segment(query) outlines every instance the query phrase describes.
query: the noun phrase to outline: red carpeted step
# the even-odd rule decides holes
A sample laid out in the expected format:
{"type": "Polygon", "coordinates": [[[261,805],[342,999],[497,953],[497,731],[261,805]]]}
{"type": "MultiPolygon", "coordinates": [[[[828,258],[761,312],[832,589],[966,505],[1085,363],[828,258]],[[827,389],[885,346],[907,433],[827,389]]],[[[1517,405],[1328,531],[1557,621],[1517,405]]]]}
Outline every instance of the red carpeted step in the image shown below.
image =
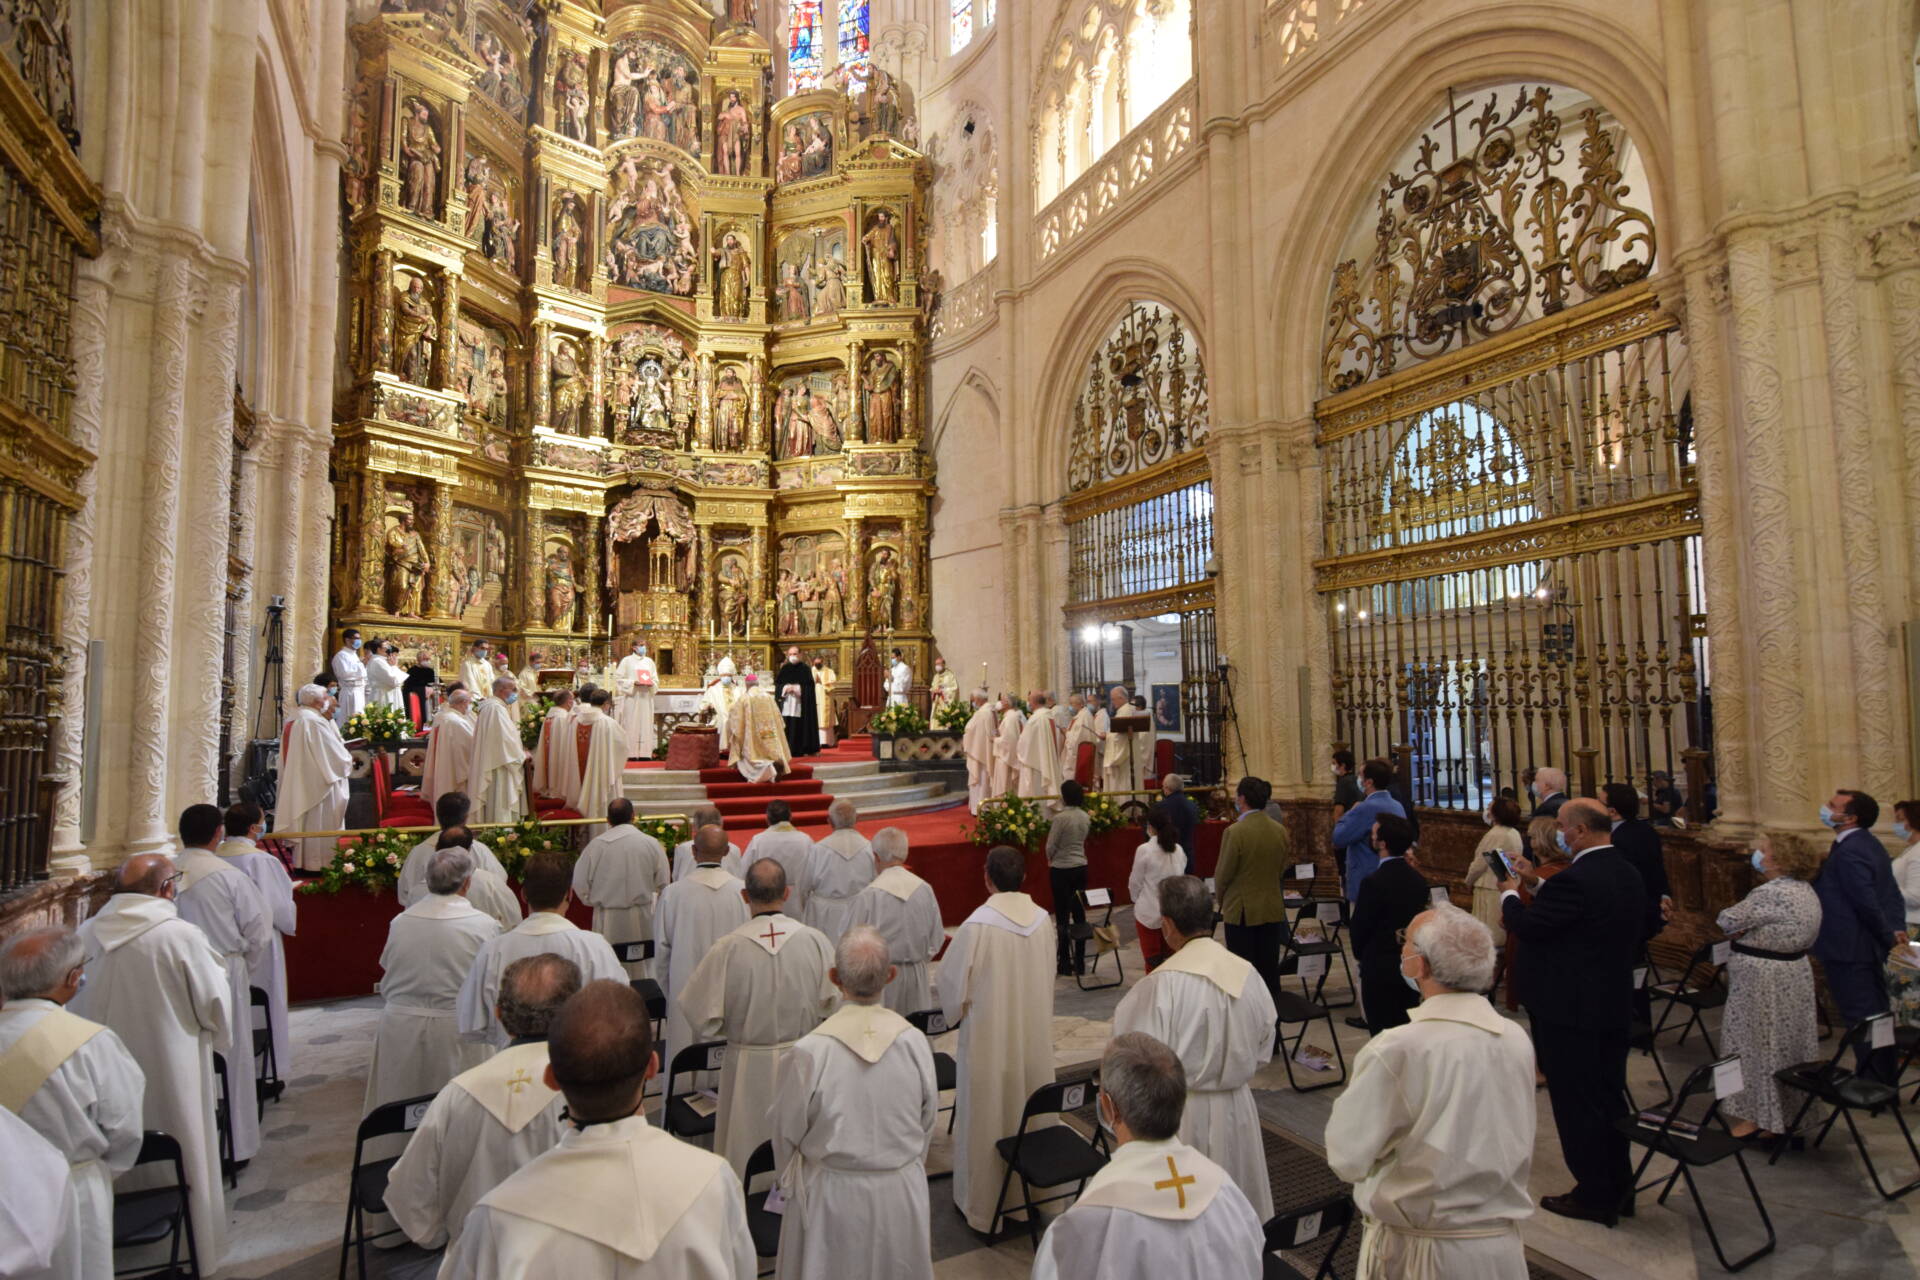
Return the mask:
{"type": "MultiPolygon", "coordinates": [[[[704,785],[738,783],[743,781],[738,769],[731,766],[700,770],[697,780],[704,785]]],[[[812,779],[812,770],[809,765],[795,765],[790,773],[782,776],[781,782],[805,781],[812,779]]]]}
{"type": "Polygon", "coordinates": [[[708,797],[716,800],[723,799],[762,796],[767,797],[780,797],[814,795],[822,793],[822,784],[809,778],[792,781],[782,781],[770,784],[748,783],[743,781],[705,784],[708,797]]]}
{"type": "Polygon", "coordinates": [[[768,800],[778,798],[788,804],[790,810],[796,817],[806,814],[825,814],[832,802],[833,797],[823,794],[813,796],[791,797],[746,797],[726,799],[713,798],[709,801],[725,817],[740,815],[753,815],[764,825],[768,800]]]}

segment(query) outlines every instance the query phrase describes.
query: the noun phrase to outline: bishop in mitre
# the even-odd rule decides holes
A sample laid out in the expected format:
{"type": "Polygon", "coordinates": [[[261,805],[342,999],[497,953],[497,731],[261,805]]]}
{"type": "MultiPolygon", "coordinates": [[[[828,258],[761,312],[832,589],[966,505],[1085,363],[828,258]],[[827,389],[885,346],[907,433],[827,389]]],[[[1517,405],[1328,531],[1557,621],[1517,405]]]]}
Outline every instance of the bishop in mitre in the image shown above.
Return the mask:
{"type": "Polygon", "coordinates": [[[936,1124],[940,1096],[928,1039],[880,1001],[892,972],[885,940],[872,928],[858,926],[839,940],[829,978],[845,998],[839,1009],[798,1041],[779,1061],[770,1115],[776,1170],[787,1197],[781,1221],[776,1280],[933,1280],[926,1158],[936,1124]]]}
{"type": "Polygon", "coordinates": [[[1017,794],[1019,742],[1026,726],[1026,718],[1009,696],[1003,694],[1000,699],[999,725],[993,747],[993,766],[991,782],[991,794],[996,797],[1017,794]]]}
{"type": "Polygon", "coordinates": [[[580,773],[577,792],[570,797],[570,807],[586,818],[605,814],[608,804],[624,794],[624,780],[629,751],[626,735],[608,710],[611,696],[607,689],[595,689],[588,699],[588,705],[576,713],[574,723],[575,744],[580,773]]]}
{"type": "Polygon", "coordinates": [[[933,672],[929,684],[931,696],[931,711],[936,714],[945,706],[959,699],[959,683],[957,675],[947,668],[945,658],[937,656],[933,660],[933,672]]]}
{"type": "Polygon", "coordinates": [[[992,1233],[1007,1169],[994,1144],[1017,1130],[1027,1096],[1055,1078],[1052,1035],[1055,935],[1052,918],[1020,889],[1025,873],[1025,854],[1009,846],[995,846],[986,856],[987,901],[970,915],[955,934],[936,978],[934,996],[949,1025],[960,1026],[956,1103],[960,1120],[954,1141],[953,1195],[957,1206],[975,1232],[992,1233]]]}
{"type": "Polygon", "coordinates": [[[416,1243],[430,1250],[456,1242],[469,1212],[482,1196],[558,1142],[565,1128],[563,1097],[543,1080],[548,1061],[547,1031],[560,1006],[582,987],[580,968],[564,956],[543,952],[513,961],[501,972],[494,1015],[510,1038],[506,1046],[485,1062],[456,1076],[436,1095],[389,1175],[384,1201],[400,1228],[416,1243]]]}
{"type": "Polygon", "coordinates": [[[636,639],[629,654],[621,659],[614,676],[618,699],[617,717],[628,744],[631,758],[652,759],[657,745],[654,710],[658,671],[654,659],[649,656],[646,644],[636,639]]]}
{"type": "Polygon", "coordinates": [[[745,780],[754,783],[770,783],[792,768],[784,720],[772,696],[760,686],[754,674],[746,675],[746,693],[730,716],[726,743],[730,758],[745,780]]]}
{"type": "Polygon", "coordinates": [[[838,998],[829,977],[834,951],[823,935],[783,913],[789,886],[780,864],[764,858],[749,866],[743,894],[752,918],[717,941],[690,978],[680,1002],[695,1041],[724,1039],[729,1045],[721,1075],[714,1147],[740,1175],[755,1148],[771,1136],[766,1102],[773,1093],[778,1062],[788,1047],[815,1028],[833,1009],[838,998]]]}
{"type": "Polygon", "coordinates": [[[800,877],[805,892],[800,895],[802,918],[836,944],[846,928],[853,898],[875,877],[876,869],[870,841],[856,830],[858,812],[852,800],[841,796],[830,803],[827,815],[832,830],[808,851],[800,877]]]}
{"type": "MultiPolygon", "coordinates": [[[[656,972],[663,974],[667,1008],[663,1054],[669,1063],[673,1054],[697,1041],[684,1009],[683,996],[693,975],[716,941],[748,921],[749,915],[743,896],[744,880],[721,869],[721,858],[730,848],[721,826],[700,826],[693,839],[694,871],[673,881],[661,894],[653,916],[656,934],[656,972]]],[[[708,1082],[695,1087],[713,1087],[708,1082]]]]}
{"type": "Polygon", "coordinates": [[[474,801],[476,820],[481,824],[518,822],[528,811],[525,789],[526,753],[514,713],[518,695],[511,677],[500,677],[493,682],[493,697],[482,704],[476,718],[469,791],[474,801]]]}
{"type": "Polygon", "coordinates": [[[491,691],[496,673],[490,658],[490,646],[483,641],[474,644],[468,657],[460,666],[460,681],[467,689],[476,703],[485,700],[491,691]]]}
{"type": "Polygon", "coordinates": [[[575,712],[575,695],[571,689],[562,689],[556,694],[543,722],[533,758],[533,783],[535,795],[564,801],[578,789],[579,764],[574,730],[575,712]]]}
{"type": "MultiPolygon", "coordinates": [[[[353,762],[334,722],[325,715],[327,696],[322,686],[307,683],[296,692],[297,709],[283,731],[275,825],[282,831],[330,831],[342,829],[353,762]]],[[[296,863],[301,870],[319,870],[330,864],[337,846],[335,837],[305,837],[298,841],[296,863]]]]}
{"type": "Polygon", "coordinates": [[[564,914],[571,896],[571,866],[563,855],[548,850],[529,858],[522,876],[522,890],[529,910],[524,922],[481,943],[458,996],[458,1024],[461,1037],[504,1048],[511,1037],[496,1015],[505,968],[517,960],[540,954],[560,955],[575,965],[586,980],[629,981],[609,942],[598,933],[580,930],[564,914]]]}
{"type": "Polygon", "coordinates": [[[1038,1251],[1032,1273],[1034,1280],[1067,1280],[1110,1273],[1122,1258],[1129,1273],[1146,1276],[1203,1276],[1213,1280],[1261,1280],[1265,1240],[1263,1222],[1225,1170],[1178,1137],[1183,1107],[1192,1097],[1178,1057],[1167,1046],[1142,1033],[1116,1035],[1102,1057],[1097,1108],[1115,1144],[1111,1160],[1088,1181],[1073,1204],[1051,1225],[1038,1251]]]}
{"type": "Polygon", "coordinates": [[[717,663],[702,698],[703,709],[711,713],[722,750],[726,750],[730,739],[729,734],[732,712],[742,696],[742,688],[738,681],[736,665],[731,655],[725,655],[717,663]]]}
{"type": "Polygon", "coordinates": [[[1250,963],[1228,951],[1213,938],[1214,900],[1204,882],[1192,876],[1174,876],[1160,882],[1162,932],[1172,956],[1128,991],[1114,1014],[1114,1033],[1141,1032],[1170,1047],[1182,1064],[1189,1093],[1179,1131],[1180,1139],[1224,1168],[1264,1222],[1273,1213],[1265,1148],[1249,1081],[1272,1058],[1276,1008],[1263,980],[1250,963]]]}
{"type": "Polygon", "coordinates": [[[290,1077],[293,1059],[288,1020],[288,987],[283,938],[296,934],[297,910],[292,879],[280,859],[257,845],[265,832],[264,813],[259,806],[242,800],[229,807],[224,816],[225,839],[213,852],[248,876],[270,912],[274,933],[262,967],[252,970],[251,983],[268,993],[267,1022],[275,1056],[275,1066],[282,1079],[290,1077]]]}
{"type": "Polygon", "coordinates": [[[1051,714],[1051,694],[1036,690],[1032,695],[1032,714],[1022,730],[1017,749],[1019,769],[1019,794],[1026,796],[1058,796],[1061,778],[1059,769],[1062,737],[1057,719],[1051,714]]]}
{"type": "Polygon", "coordinates": [[[872,840],[872,853],[877,872],[874,878],[854,899],[848,914],[849,927],[869,926],[877,930],[885,940],[896,972],[884,991],[883,1004],[904,1016],[934,1008],[928,976],[929,965],[946,941],[939,905],[931,885],[905,867],[910,842],[904,830],[891,826],[876,833],[872,840]]]}
{"type": "Polygon", "coordinates": [[[997,731],[997,713],[985,689],[976,689],[970,696],[973,712],[963,731],[962,748],[968,775],[968,810],[977,815],[982,805],[991,795],[995,740],[997,731]]]}
{"type": "MultiPolygon", "coordinates": [[[[204,931],[178,917],[176,866],[164,853],[130,857],[116,875],[114,895],[78,929],[86,948],[87,985],[68,1005],[70,1012],[113,1029],[146,1076],[141,1126],[168,1133],[180,1143],[189,1191],[189,1211],[202,1274],[216,1273],[225,1255],[227,1226],[216,1115],[214,1053],[244,1065],[249,1059],[233,1053],[242,1011],[234,1010],[226,965],[204,931]]],[[[138,1172],[127,1175],[125,1190],[147,1185],[138,1172]]]]}
{"type": "Polygon", "coordinates": [[[633,802],[623,797],[607,804],[607,828],[588,843],[573,866],[572,885],[574,894],[593,910],[592,929],[609,943],[622,962],[628,980],[653,977],[653,962],[643,954],[654,939],[654,903],[669,881],[669,866],[663,846],[651,835],[635,826],[633,802]]]}
{"type": "Polygon", "coordinates": [[[429,803],[437,806],[442,796],[452,792],[469,793],[469,778],[472,766],[475,725],[470,711],[475,695],[469,688],[453,690],[430,724],[420,793],[429,803]]]}

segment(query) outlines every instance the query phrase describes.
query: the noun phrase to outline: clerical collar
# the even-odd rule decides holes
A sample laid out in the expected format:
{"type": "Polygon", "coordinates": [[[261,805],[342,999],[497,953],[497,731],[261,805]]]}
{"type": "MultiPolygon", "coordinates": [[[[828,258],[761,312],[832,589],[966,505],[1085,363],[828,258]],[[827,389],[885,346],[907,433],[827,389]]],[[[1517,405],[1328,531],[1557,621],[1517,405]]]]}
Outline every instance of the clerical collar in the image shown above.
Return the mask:
{"type": "Polygon", "coordinates": [[[548,1037],[543,1034],[513,1037],[509,1042],[509,1048],[532,1044],[542,1044],[547,1042],[548,1037]]]}
{"type": "Polygon", "coordinates": [[[750,911],[750,917],[755,919],[765,916],[779,915],[784,914],[784,903],[783,905],[774,908],[763,910],[754,910],[750,911]]]}
{"type": "Polygon", "coordinates": [[[589,1128],[602,1125],[613,1125],[629,1119],[638,1118],[644,1119],[643,1103],[639,1103],[633,1110],[623,1114],[599,1119],[584,1120],[574,1116],[569,1105],[561,1110],[560,1117],[562,1121],[571,1125],[578,1131],[584,1131],[589,1128]]]}

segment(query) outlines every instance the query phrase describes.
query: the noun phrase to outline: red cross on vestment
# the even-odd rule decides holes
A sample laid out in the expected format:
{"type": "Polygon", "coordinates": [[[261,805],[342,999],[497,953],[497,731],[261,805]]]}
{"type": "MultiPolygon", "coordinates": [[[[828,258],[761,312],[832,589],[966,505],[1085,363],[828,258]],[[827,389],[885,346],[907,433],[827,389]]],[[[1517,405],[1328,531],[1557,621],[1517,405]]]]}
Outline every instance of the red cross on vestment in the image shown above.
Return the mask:
{"type": "Polygon", "coordinates": [[[785,937],[786,933],[776,931],[770,919],[769,922],[768,931],[764,938],[768,943],[770,951],[776,946],[779,939],[785,937]]]}

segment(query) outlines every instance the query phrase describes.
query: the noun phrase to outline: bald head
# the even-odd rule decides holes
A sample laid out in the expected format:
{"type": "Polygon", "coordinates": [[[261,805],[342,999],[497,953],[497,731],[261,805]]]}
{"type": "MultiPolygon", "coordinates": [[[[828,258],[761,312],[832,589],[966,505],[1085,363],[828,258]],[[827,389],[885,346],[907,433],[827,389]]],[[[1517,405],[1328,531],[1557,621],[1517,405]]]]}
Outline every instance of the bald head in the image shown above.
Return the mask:
{"type": "Polygon", "coordinates": [[[785,868],[774,858],[760,858],[747,869],[744,896],[750,908],[757,914],[777,909],[786,901],[789,889],[785,868]]]}
{"type": "Polygon", "coordinates": [[[834,967],[829,977],[851,1004],[876,1004],[895,973],[885,938],[873,926],[859,925],[848,930],[836,946],[834,967]]]}
{"type": "Polygon", "coordinates": [[[872,853],[877,865],[883,867],[903,864],[908,857],[909,841],[907,834],[899,827],[887,827],[876,833],[871,842],[872,853]]]}
{"type": "Polygon", "coordinates": [[[78,974],[85,962],[84,944],[74,930],[65,926],[44,926],[15,936],[0,948],[0,999],[41,998],[64,1004],[76,990],[78,974]]]}
{"type": "Polygon", "coordinates": [[[730,849],[724,829],[718,824],[701,826],[695,833],[692,843],[696,862],[704,864],[719,862],[730,849]]]}
{"type": "Polygon", "coordinates": [[[164,854],[141,854],[127,859],[119,869],[116,878],[116,891],[164,898],[172,896],[171,879],[175,873],[175,863],[164,854]]]}
{"type": "Polygon", "coordinates": [[[566,1096],[569,1113],[576,1122],[602,1122],[623,1118],[639,1110],[645,1083],[657,1070],[651,1025],[644,999],[626,983],[602,980],[589,983],[568,999],[553,1017],[549,1030],[549,1082],[566,1096]]]}
{"type": "Polygon", "coordinates": [[[541,953],[515,960],[502,971],[496,1010],[503,1028],[515,1039],[547,1035],[556,1014],[568,999],[581,990],[582,975],[577,963],[563,956],[551,953],[541,953]]]}

